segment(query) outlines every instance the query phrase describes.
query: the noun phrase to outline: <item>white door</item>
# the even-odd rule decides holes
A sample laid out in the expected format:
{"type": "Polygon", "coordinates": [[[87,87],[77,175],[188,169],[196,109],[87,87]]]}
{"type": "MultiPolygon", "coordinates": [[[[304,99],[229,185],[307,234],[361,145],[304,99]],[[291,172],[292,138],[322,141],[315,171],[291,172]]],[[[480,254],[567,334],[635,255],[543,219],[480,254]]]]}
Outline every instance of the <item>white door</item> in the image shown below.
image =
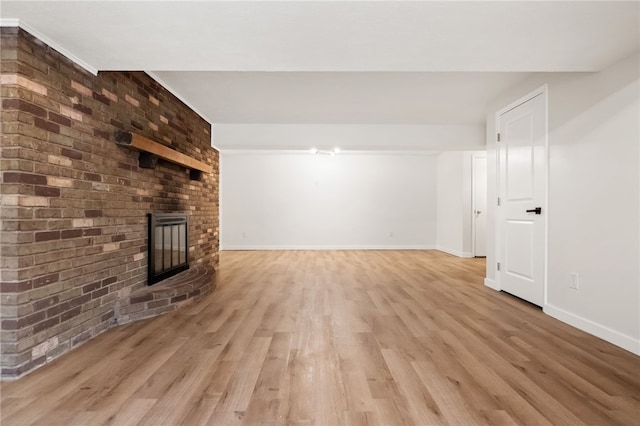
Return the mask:
{"type": "Polygon", "coordinates": [[[497,210],[499,241],[499,284],[501,289],[518,297],[540,306],[544,304],[545,275],[546,217],[546,157],[546,92],[544,92],[499,115],[499,132],[497,145],[498,161],[499,206],[497,210]]]}
{"type": "Polygon", "coordinates": [[[473,155],[472,160],[472,194],[473,244],[473,255],[476,257],[486,257],[486,220],[487,176],[486,156],[473,155]]]}

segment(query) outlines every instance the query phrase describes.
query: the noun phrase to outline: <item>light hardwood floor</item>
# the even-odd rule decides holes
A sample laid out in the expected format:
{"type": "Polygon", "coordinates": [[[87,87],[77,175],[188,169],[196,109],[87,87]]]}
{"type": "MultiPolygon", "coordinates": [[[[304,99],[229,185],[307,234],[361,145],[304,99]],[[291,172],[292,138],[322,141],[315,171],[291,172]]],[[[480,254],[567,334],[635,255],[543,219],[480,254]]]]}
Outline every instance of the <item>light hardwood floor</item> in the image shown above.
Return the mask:
{"type": "Polygon", "coordinates": [[[435,251],[284,251],[280,252],[222,252],[218,289],[201,303],[167,315],[113,329],[17,382],[2,383],[2,426],[30,424],[54,425],[131,424],[158,425],[237,424],[348,425],[526,424],[531,425],[636,424],[640,422],[640,358],[544,315],[539,309],[510,296],[483,287],[484,260],[461,259],[435,251]]]}

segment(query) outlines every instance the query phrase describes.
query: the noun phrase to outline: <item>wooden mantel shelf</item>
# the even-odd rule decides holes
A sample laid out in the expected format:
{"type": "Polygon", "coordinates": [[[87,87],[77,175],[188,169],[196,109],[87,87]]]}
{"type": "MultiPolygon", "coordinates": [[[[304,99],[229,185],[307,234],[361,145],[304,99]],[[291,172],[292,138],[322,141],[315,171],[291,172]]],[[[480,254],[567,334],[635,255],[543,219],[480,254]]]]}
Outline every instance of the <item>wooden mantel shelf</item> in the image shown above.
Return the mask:
{"type": "Polygon", "coordinates": [[[178,152],[166,146],[156,142],[136,133],[120,131],[115,131],[115,140],[117,144],[141,151],[140,152],[140,166],[146,168],[154,168],[157,158],[161,158],[165,160],[182,166],[191,170],[192,179],[199,179],[199,172],[211,173],[214,168],[210,165],[178,152]]]}

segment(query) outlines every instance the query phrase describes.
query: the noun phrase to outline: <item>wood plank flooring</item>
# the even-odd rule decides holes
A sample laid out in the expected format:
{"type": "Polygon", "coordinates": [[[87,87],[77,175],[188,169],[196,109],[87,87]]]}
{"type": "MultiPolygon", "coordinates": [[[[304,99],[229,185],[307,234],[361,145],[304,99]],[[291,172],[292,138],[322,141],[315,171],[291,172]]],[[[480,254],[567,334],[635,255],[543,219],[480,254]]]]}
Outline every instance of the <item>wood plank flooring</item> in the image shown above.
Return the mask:
{"type": "Polygon", "coordinates": [[[19,381],[1,384],[1,425],[241,425],[513,425],[640,424],[640,358],[542,314],[541,310],[506,294],[483,287],[484,260],[461,259],[436,251],[267,251],[263,252],[222,252],[217,290],[201,303],[164,316],[113,329],[19,381]]]}

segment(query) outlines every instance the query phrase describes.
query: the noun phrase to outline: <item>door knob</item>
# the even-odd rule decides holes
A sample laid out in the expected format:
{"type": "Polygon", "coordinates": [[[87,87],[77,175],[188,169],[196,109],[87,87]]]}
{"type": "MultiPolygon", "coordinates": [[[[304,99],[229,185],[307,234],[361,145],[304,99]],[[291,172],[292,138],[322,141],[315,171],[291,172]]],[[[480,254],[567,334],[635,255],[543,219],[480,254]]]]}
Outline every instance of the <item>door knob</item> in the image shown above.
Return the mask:
{"type": "Polygon", "coordinates": [[[537,207],[533,209],[526,210],[527,213],[535,213],[536,215],[540,215],[542,210],[542,208],[541,207],[537,207]]]}

